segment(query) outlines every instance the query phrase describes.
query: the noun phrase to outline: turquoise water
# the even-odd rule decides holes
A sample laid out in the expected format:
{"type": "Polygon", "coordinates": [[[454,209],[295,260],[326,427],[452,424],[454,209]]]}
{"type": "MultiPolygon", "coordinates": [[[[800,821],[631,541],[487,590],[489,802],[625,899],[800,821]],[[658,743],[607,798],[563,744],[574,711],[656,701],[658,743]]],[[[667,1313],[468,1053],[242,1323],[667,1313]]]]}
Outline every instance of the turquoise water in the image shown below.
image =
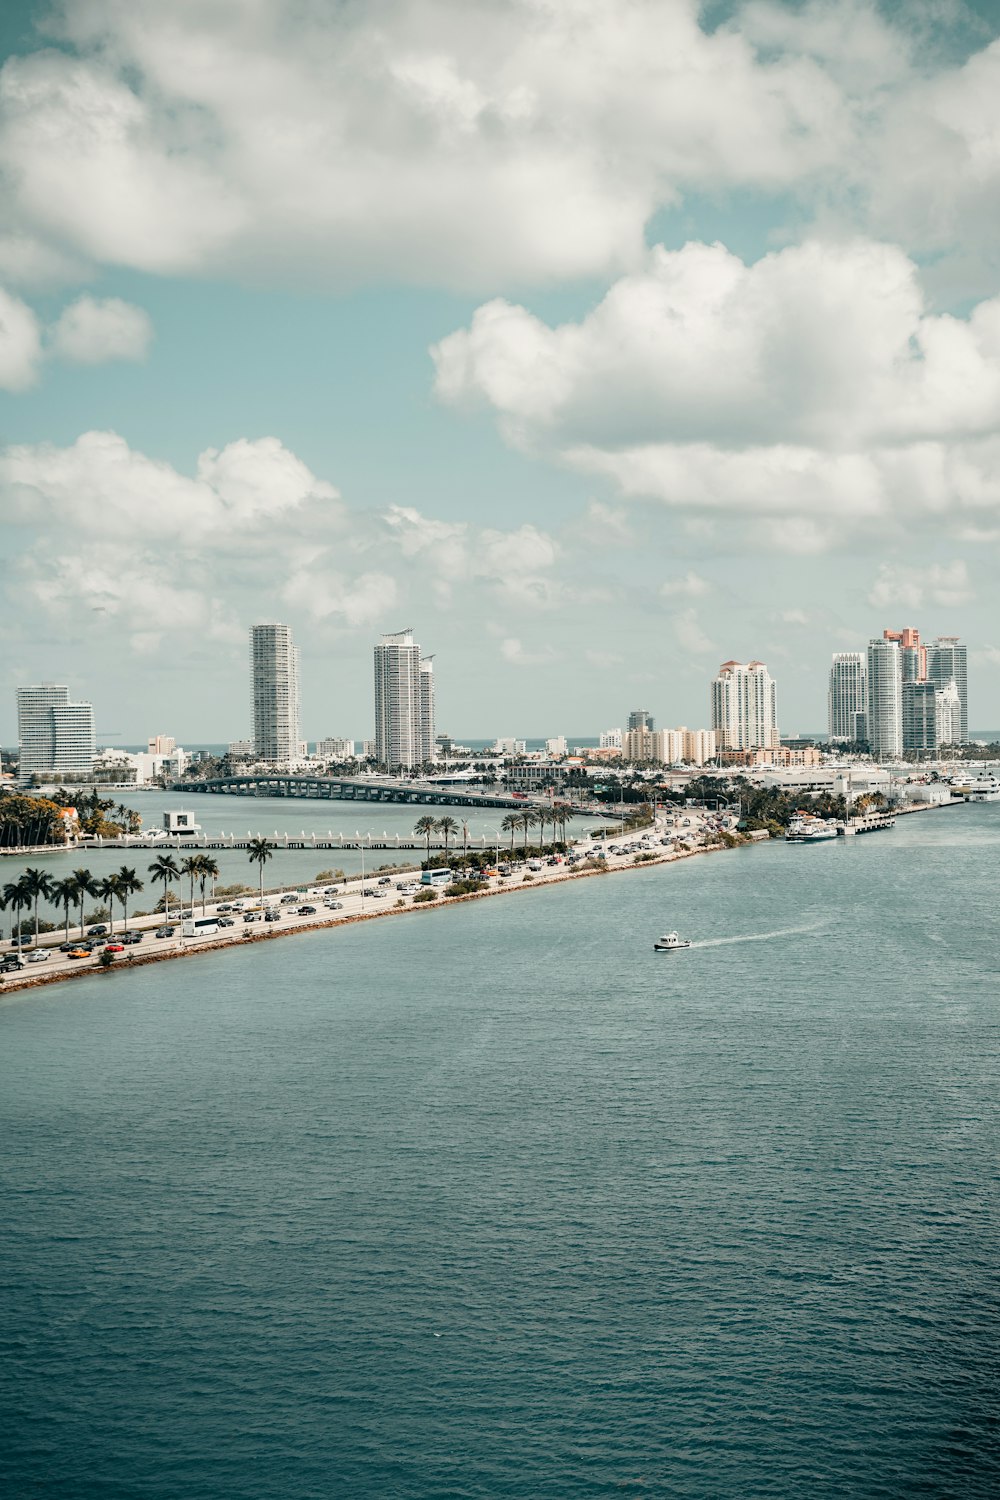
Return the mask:
{"type": "Polygon", "coordinates": [[[762,847],[76,983],[0,1006],[0,1119],[3,1136],[0,1482],[5,1496],[302,1500],[306,1497],[673,1497],[994,1496],[998,1491],[1000,1113],[1000,805],[903,818],[894,832],[817,848],[762,847]],[[668,926],[696,939],[689,953],[655,957],[650,944],[668,926]]]}

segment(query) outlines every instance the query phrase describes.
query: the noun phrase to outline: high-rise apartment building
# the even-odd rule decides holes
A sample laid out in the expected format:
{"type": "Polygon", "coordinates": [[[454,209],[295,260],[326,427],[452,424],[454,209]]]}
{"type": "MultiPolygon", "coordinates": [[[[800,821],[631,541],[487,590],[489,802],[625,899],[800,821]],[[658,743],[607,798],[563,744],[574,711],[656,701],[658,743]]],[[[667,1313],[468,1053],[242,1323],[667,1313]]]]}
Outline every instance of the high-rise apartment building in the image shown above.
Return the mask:
{"type": "Polygon", "coordinates": [[[902,700],[902,671],[899,642],[893,639],[884,637],[870,640],[867,651],[867,710],[866,735],[873,758],[877,760],[891,759],[900,755],[903,747],[902,700]]]}
{"type": "Polygon", "coordinates": [[[434,684],[432,658],[422,658],[419,645],[414,641],[412,629],[383,635],[374,648],[375,710],[375,740],[377,761],[389,767],[413,768],[434,757],[436,745],[434,726],[434,684]]]}
{"type": "Polygon", "coordinates": [[[250,642],[253,708],[254,750],[260,760],[286,764],[298,758],[300,750],[299,656],[293,641],[291,628],[283,624],[261,624],[251,627],[250,642]]]}
{"type": "Polygon", "coordinates": [[[886,629],[883,633],[883,639],[896,642],[900,650],[900,668],[903,682],[915,682],[927,680],[927,648],[921,644],[919,629],[907,627],[897,631],[886,629]]]}
{"type": "Polygon", "coordinates": [[[420,711],[421,733],[421,763],[434,761],[437,752],[435,718],[435,687],[433,666],[434,656],[429,656],[420,660],[420,711]]]}
{"type": "Polygon", "coordinates": [[[938,693],[934,684],[928,681],[904,680],[901,685],[902,731],[902,747],[904,751],[924,755],[933,755],[937,752],[939,741],[938,693]]]}
{"type": "Polygon", "coordinates": [[[745,664],[730,660],[722,665],[711,689],[712,724],[719,750],[737,751],[776,748],[780,743],[776,713],[776,685],[764,664],[756,661],[745,664]]]}
{"type": "Polygon", "coordinates": [[[927,678],[940,689],[945,689],[952,680],[956,687],[960,704],[960,725],[958,739],[941,742],[967,744],[969,739],[968,712],[968,702],[967,647],[956,637],[939,637],[927,646],[927,678]]]}
{"type": "Polygon", "coordinates": [[[63,777],[77,778],[89,775],[93,769],[96,746],[92,704],[71,702],[67,685],[42,684],[17,689],[17,701],[19,744],[19,781],[26,785],[36,776],[48,780],[57,780],[63,777]]]}
{"type": "Polygon", "coordinates": [[[621,749],[623,742],[623,736],[621,728],[615,728],[604,731],[600,734],[599,744],[601,749],[621,749]]]}
{"type": "Polygon", "coordinates": [[[830,672],[828,695],[828,731],[830,740],[851,743],[866,739],[865,720],[867,709],[867,667],[865,655],[860,652],[834,653],[830,672]]]}
{"type": "Polygon", "coordinates": [[[655,727],[654,718],[647,710],[635,709],[628,714],[627,731],[646,730],[653,733],[655,727]]]}
{"type": "Polygon", "coordinates": [[[957,684],[952,680],[937,692],[937,723],[938,747],[955,745],[967,742],[962,740],[962,702],[957,684]]]}

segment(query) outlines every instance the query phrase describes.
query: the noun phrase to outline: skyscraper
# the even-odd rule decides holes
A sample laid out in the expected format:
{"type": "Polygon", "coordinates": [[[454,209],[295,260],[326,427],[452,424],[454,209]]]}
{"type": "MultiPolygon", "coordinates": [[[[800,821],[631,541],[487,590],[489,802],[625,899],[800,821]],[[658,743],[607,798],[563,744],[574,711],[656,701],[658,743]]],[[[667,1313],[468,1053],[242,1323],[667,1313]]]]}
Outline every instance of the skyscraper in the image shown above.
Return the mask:
{"type": "Polygon", "coordinates": [[[867,738],[872,756],[877,760],[885,760],[900,756],[903,747],[902,726],[902,675],[899,644],[896,640],[884,637],[870,640],[867,651],[867,738]]]}
{"type": "MultiPolygon", "coordinates": [[[[424,761],[424,716],[422,686],[422,659],[419,645],[414,642],[412,629],[384,635],[374,649],[376,759],[388,767],[414,768],[424,761]]],[[[433,698],[427,718],[433,730],[433,698]]],[[[432,688],[433,678],[432,669],[427,671],[428,688],[432,688]]]]}
{"type": "Polygon", "coordinates": [[[627,731],[634,731],[645,730],[651,732],[655,731],[655,724],[653,716],[645,709],[636,709],[629,712],[627,727],[627,731]]]}
{"type": "Polygon", "coordinates": [[[420,660],[420,705],[421,727],[421,762],[430,762],[436,758],[435,702],[435,689],[433,665],[434,657],[430,656],[420,660]]]}
{"type": "Polygon", "coordinates": [[[967,685],[967,649],[957,637],[939,637],[927,646],[927,677],[940,689],[945,689],[951,680],[956,684],[960,705],[960,733],[957,743],[967,744],[969,739],[967,685]]]}
{"type": "Polygon", "coordinates": [[[927,755],[936,754],[939,742],[938,700],[941,696],[932,682],[910,680],[901,682],[902,731],[902,747],[904,751],[927,755]]]}
{"type": "Polygon", "coordinates": [[[286,764],[298,757],[300,750],[299,658],[290,627],[282,624],[262,624],[251,627],[250,638],[255,754],[259,759],[286,764]]]}
{"type": "Polygon", "coordinates": [[[91,703],[70,701],[68,687],[64,685],[42,684],[17,689],[19,748],[19,781],[25,785],[35,776],[57,780],[62,776],[86,776],[92,772],[95,753],[95,738],[93,709],[91,703]]]}
{"type": "Polygon", "coordinates": [[[719,750],[775,749],[780,744],[776,714],[776,685],[764,664],[756,661],[746,664],[730,661],[722,664],[711,690],[712,725],[719,750]]]}
{"type": "Polygon", "coordinates": [[[900,665],[901,675],[903,683],[923,681],[927,679],[927,648],[921,644],[919,630],[912,627],[906,627],[897,631],[886,629],[883,633],[883,639],[896,642],[900,649],[900,665]]]}
{"type": "Polygon", "coordinates": [[[867,669],[865,656],[862,652],[834,653],[830,672],[828,695],[828,733],[831,741],[854,742],[866,739],[865,720],[867,709],[867,669]]]}

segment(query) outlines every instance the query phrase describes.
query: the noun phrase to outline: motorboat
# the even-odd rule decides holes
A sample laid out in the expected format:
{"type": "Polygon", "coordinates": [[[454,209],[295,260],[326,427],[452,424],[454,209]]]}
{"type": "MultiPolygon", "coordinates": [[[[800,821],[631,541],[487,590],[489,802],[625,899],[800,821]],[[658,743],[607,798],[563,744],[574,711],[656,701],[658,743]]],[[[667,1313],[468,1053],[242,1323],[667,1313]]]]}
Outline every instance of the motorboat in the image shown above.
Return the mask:
{"type": "Polygon", "coordinates": [[[969,783],[968,800],[974,802],[989,802],[1000,801],[1000,777],[984,773],[969,783]]]}
{"type": "Polygon", "coordinates": [[[829,840],[837,837],[837,823],[833,820],[825,820],[810,814],[800,814],[793,819],[786,830],[785,841],[795,843],[811,843],[829,840]]]}
{"type": "Polygon", "coordinates": [[[660,937],[658,941],[654,943],[654,951],[676,951],[692,947],[690,940],[681,939],[676,932],[671,932],[660,937]]]}

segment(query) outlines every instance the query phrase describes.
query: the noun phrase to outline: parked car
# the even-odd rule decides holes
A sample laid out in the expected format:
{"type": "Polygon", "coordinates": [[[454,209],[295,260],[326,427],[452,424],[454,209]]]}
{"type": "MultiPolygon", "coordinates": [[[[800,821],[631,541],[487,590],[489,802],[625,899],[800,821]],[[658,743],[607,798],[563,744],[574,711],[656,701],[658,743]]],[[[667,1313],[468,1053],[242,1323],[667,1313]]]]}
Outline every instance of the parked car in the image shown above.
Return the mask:
{"type": "Polygon", "coordinates": [[[167,939],[173,937],[176,932],[176,927],[164,925],[154,931],[156,939],[167,939]]]}
{"type": "Polygon", "coordinates": [[[235,926],[235,921],[232,917],[224,916],[219,917],[217,925],[221,928],[226,928],[235,926]]]}
{"type": "Polygon", "coordinates": [[[306,904],[298,907],[297,914],[301,916],[307,915],[316,914],[317,910],[315,906],[306,904]]]}

